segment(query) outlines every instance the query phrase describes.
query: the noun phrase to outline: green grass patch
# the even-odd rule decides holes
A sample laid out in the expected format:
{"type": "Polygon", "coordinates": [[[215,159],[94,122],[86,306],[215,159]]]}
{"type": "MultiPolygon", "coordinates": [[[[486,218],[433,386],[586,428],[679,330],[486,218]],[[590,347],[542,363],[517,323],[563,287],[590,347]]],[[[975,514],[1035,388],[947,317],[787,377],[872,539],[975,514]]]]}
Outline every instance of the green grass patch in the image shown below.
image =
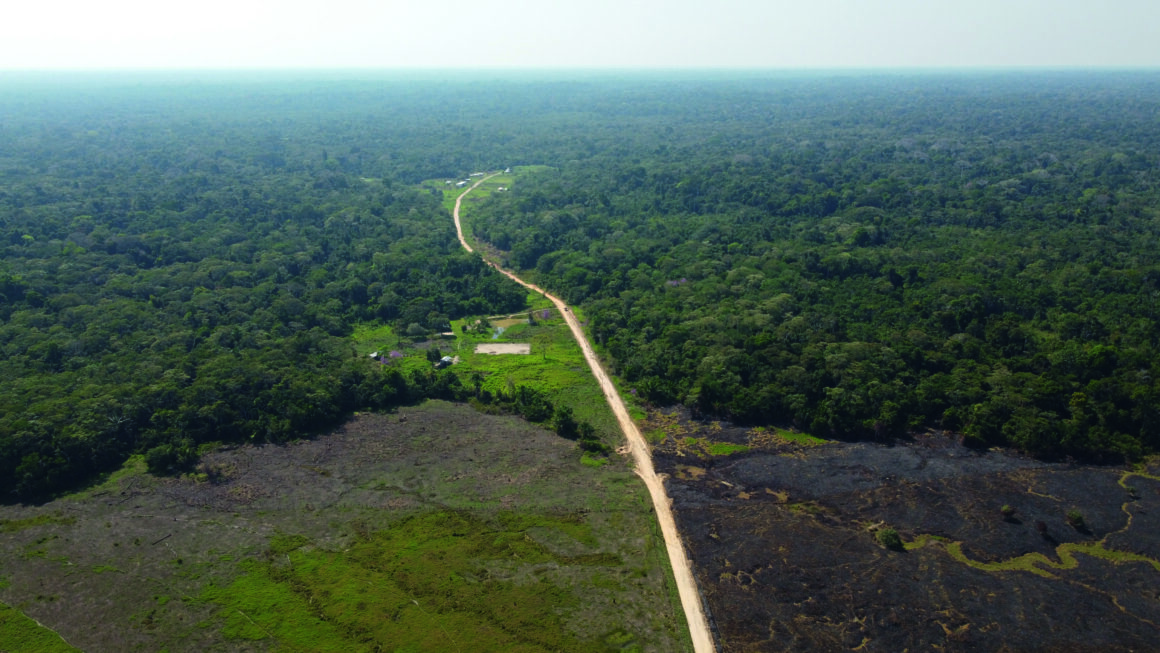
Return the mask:
{"type": "Polygon", "coordinates": [[[337,651],[582,651],[621,650],[607,635],[578,636],[562,625],[563,615],[581,608],[562,569],[623,564],[618,557],[596,551],[568,556],[551,552],[531,534],[539,529],[557,533],[568,541],[589,547],[597,544],[587,524],[577,517],[503,513],[487,520],[457,512],[440,511],[416,515],[392,525],[389,529],[362,537],[345,551],[335,552],[299,545],[299,538],[277,537],[264,562],[248,563],[246,573],[228,586],[205,589],[200,599],[222,606],[217,616],[224,634],[234,640],[275,640],[286,650],[337,651]]]}
{"type": "Polygon", "coordinates": [[[610,463],[609,459],[605,456],[598,456],[594,455],[589,452],[583,452],[581,458],[581,462],[584,466],[599,468],[610,463]]]}
{"type": "Polygon", "coordinates": [[[790,511],[801,514],[815,515],[823,513],[825,511],[818,503],[812,502],[804,502],[788,504],[786,506],[790,511]]]}
{"type": "Polygon", "coordinates": [[[0,533],[12,533],[43,525],[67,525],[72,524],[76,521],[75,517],[62,515],[59,511],[22,519],[0,519],[0,533]]]}
{"type": "Polygon", "coordinates": [[[69,645],[55,632],[41,626],[18,610],[4,604],[0,604],[0,651],[23,651],[49,653],[68,652],[80,650],[69,645]]]}
{"type": "MultiPolygon", "coordinates": [[[[689,437],[683,438],[680,442],[682,448],[702,458],[717,456],[725,456],[748,451],[752,448],[748,445],[725,442],[714,442],[706,438],[689,437]]],[[[664,429],[656,429],[649,432],[654,434],[659,430],[661,440],[665,437],[664,429]]]]}
{"type": "Polygon", "coordinates": [[[789,442],[801,445],[812,446],[818,446],[829,442],[825,439],[821,438],[805,433],[792,431],[776,427],[775,432],[776,437],[789,442]]]}
{"type": "Polygon", "coordinates": [[[356,352],[360,355],[368,355],[376,350],[385,353],[392,349],[401,349],[399,339],[389,324],[362,323],[355,326],[351,338],[354,344],[356,352]]]}
{"type": "Polygon", "coordinates": [[[453,325],[456,335],[455,350],[462,362],[452,368],[466,386],[473,387],[476,373],[480,376],[482,389],[494,394],[505,392],[511,387],[525,385],[545,393],[552,403],[570,407],[577,420],[589,422],[603,441],[616,447],[623,439],[613,415],[579,348],[562,318],[554,313],[547,321],[537,317],[535,324],[515,323],[494,339],[494,331],[488,332],[463,334],[461,326],[465,323],[472,324],[476,318],[455,321],[453,325]],[[495,355],[474,353],[477,344],[494,342],[522,342],[531,344],[532,352],[526,355],[495,355]]]}
{"type": "Polygon", "coordinates": [[[804,433],[778,427],[759,427],[753,429],[752,434],[758,438],[769,437],[781,442],[803,446],[816,446],[827,444],[828,440],[804,433]]]}
{"type": "Polygon", "coordinates": [[[732,454],[746,452],[750,450],[750,446],[730,443],[719,442],[707,444],[704,448],[707,453],[712,456],[727,456],[732,454]]]}
{"type": "Polygon", "coordinates": [[[370,649],[347,637],[333,625],[317,615],[310,604],[309,599],[299,595],[290,583],[282,582],[271,574],[272,567],[257,563],[249,563],[248,572],[226,587],[210,586],[201,593],[199,599],[224,606],[218,615],[222,633],[226,638],[236,640],[259,640],[274,638],[284,643],[282,648],[291,650],[300,649],[323,652],[361,651],[370,649]]]}
{"type": "Polygon", "coordinates": [[[556,312],[555,305],[547,297],[540,293],[532,291],[529,291],[527,297],[527,306],[532,310],[541,310],[546,308],[549,309],[554,313],[556,312]]]}
{"type": "Polygon", "coordinates": [[[135,476],[141,476],[147,474],[147,465],[143,455],[137,454],[129,457],[119,469],[106,474],[91,487],[66,496],[78,500],[83,500],[91,497],[121,490],[125,481],[135,476]]]}

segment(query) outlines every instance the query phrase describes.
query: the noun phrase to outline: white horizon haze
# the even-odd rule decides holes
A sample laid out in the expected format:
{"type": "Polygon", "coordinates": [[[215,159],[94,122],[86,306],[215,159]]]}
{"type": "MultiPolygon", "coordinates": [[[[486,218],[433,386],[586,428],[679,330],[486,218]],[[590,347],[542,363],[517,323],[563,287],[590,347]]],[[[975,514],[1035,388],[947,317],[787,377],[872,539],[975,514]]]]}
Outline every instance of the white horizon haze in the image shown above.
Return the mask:
{"type": "Polygon", "coordinates": [[[73,0],[48,0],[7,7],[0,29],[0,70],[235,69],[490,69],[620,68],[625,69],[994,68],[1076,67],[1085,68],[1160,68],[1160,3],[1155,0],[1109,0],[1105,3],[1071,0],[977,0],[973,2],[926,0],[814,0],[808,3],[779,0],[719,0],[713,4],[686,0],[592,0],[572,3],[519,0],[493,4],[451,0],[435,3],[358,0],[335,0],[327,4],[297,0],[205,0],[197,4],[115,0],[96,3],[73,0]]]}

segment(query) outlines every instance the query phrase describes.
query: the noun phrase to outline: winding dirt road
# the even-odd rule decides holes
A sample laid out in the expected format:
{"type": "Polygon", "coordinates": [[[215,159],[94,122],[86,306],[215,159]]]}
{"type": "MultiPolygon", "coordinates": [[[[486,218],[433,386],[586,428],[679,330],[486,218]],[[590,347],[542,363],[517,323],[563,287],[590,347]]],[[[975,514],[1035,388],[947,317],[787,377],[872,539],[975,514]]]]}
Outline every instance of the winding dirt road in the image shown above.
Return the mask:
{"type": "MultiPolygon", "coordinates": [[[[564,317],[570,329],[615,415],[626,438],[629,451],[633,458],[636,472],[644,481],[649,491],[659,523],[696,653],[713,653],[715,648],[694,577],[679,534],[662,480],[655,472],[647,444],[628,411],[611,380],[599,362],[578,321],[562,300],[533,284],[528,283],[484,257],[484,261],[493,268],[525,287],[546,296],[564,317]]],[[[458,196],[454,206],[453,216],[459,240],[468,253],[474,251],[464,238],[460,218],[461,202],[465,196],[484,182],[500,173],[495,173],[480,179],[458,196]]]]}

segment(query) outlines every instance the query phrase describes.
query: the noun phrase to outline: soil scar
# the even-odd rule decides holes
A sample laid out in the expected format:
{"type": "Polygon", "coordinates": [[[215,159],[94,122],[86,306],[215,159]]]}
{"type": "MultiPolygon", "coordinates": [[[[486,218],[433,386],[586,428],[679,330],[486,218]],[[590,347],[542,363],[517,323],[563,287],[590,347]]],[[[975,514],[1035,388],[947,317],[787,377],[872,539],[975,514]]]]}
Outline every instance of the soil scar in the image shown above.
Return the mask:
{"type": "MultiPolygon", "coordinates": [[[[635,470],[645,483],[649,491],[661,530],[696,653],[713,653],[715,648],[688,557],[685,552],[662,481],[655,471],[648,446],[609,377],[599,362],[578,321],[562,300],[533,284],[528,283],[484,257],[484,262],[506,276],[529,289],[542,294],[554,304],[569,326],[622,429],[635,464],[635,470]]],[[[465,196],[484,182],[501,173],[497,172],[482,178],[459,195],[454,206],[453,216],[459,241],[466,251],[475,252],[465,240],[460,221],[461,202],[465,196]]]]}

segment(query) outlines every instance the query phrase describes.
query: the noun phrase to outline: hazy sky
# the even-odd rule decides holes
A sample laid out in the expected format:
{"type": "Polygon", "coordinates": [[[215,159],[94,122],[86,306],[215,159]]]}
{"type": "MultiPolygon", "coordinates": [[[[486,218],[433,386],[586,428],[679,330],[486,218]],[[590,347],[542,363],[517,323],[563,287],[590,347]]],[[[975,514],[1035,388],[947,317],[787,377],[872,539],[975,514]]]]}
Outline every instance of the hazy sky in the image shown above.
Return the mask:
{"type": "Polygon", "coordinates": [[[0,69],[87,68],[510,68],[688,68],[692,67],[769,68],[856,67],[1137,66],[1160,67],[1160,0],[683,0],[509,0],[489,3],[458,0],[211,0],[172,2],[159,0],[11,0],[0,14],[0,69]]]}

